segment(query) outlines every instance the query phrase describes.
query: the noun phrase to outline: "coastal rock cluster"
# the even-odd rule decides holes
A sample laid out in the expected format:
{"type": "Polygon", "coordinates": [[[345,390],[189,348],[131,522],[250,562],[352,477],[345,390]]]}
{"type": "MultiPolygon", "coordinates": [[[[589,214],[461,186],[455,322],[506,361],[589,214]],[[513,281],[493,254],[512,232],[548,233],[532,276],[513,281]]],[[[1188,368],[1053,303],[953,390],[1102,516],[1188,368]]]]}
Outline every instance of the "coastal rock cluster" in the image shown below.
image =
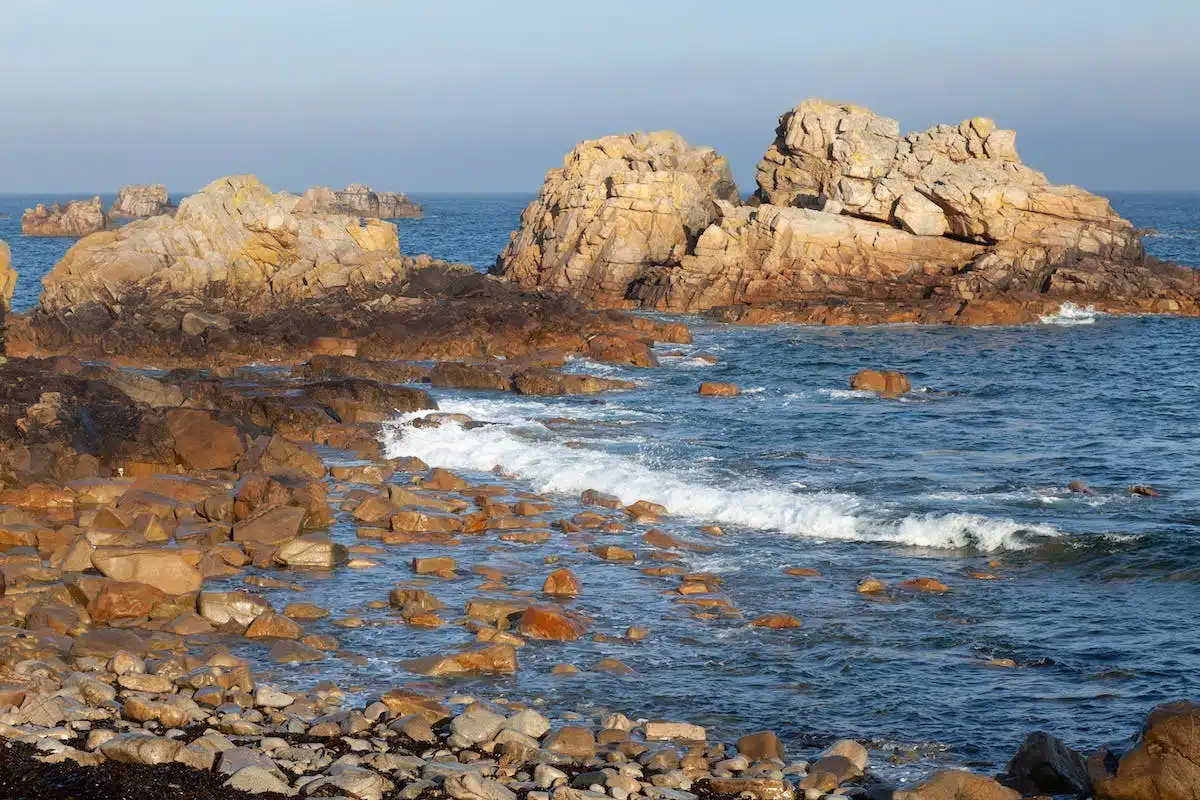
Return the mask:
{"type": "Polygon", "coordinates": [[[89,200],[79,200],[71,201],[64,205],[57,203],[47,206],[39,203],[35,208],[26,210],[21,219],[22,233],[27,236],[66,237],[82,237],[103,230],[107,223],[101,198],[97,196],[89,200]]]}
{"type": "Polygon", "coordinates": [[[673,133],[609,137],[580,144],[567,155],[563,168],[552,171],[493,270],[523,287],[568,292],[594,306],[711,312],[729,321],[900,322],[1012,323],[1033,321],[1067,301],[1095,304],[1103,310],[1200,314],[1197,289],[1190,270],[1154,262],[1143,253],[1139,233],[1101,198],[1076,187],[1051,185],[1043,175],[1019,162],[1013,133],[982,117],[902,137],[898,123],[857,106],[809,99],[781,117],[774,141],[758,168],[756,194],[744,205],[734,191],[725,162],[710,149],[691,147],[673,133]]]}
{"type": "Polygon", "coordinates": [[[171,202],[166,186],[160,184],[148,185],[134,184],[120,186],[117,200],[107,213],[110,219],[144,218],[174,213],[175,207],[171,202]]]}
{"type": "Polygon", "coordinates": [[[354,183],[341,190],[333,190],[326,187],[318,187],[308,190],[304,196],[315,213],[342,214],[381,219],[420,218],[423,214],[421,207],[402,193],[375,191],[361,184],[354,183]]]}

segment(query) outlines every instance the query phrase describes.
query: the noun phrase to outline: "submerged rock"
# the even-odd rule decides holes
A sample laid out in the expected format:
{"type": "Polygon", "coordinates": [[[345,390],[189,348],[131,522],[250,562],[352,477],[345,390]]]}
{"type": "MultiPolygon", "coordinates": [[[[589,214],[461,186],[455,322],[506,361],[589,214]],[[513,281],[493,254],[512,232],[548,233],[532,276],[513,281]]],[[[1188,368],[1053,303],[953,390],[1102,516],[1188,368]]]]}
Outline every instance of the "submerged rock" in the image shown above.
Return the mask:
{"type": "Polygon", "coordinates": [[[102,201],[97,195],[90,200],[69,201],[66,206],[56,203],[48,207],[39,203],[35,208],[26,210],[21,219],[22,233],[27,236],[50,237],[84,237],[103,230],[106,224],[102,201]]]}
{"type": "Polygon", "coordinates": [[[903,373],[895,371],[860,370],[850,380],[850,388],[854,390],[875,392],[886,398],[896,398],[911,391],[911,385],[908,379],[903,373]]]}

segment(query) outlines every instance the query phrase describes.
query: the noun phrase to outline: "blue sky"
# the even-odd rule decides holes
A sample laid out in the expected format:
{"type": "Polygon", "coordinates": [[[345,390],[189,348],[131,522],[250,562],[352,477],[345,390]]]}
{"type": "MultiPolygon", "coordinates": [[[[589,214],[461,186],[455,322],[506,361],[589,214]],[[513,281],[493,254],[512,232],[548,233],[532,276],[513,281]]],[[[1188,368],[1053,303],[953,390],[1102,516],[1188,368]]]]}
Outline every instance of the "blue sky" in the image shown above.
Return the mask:
{"type": "Polygon", "coordinates": [[[809,95],[856,102],[898,119],[905,131],[982,114],[1016,130],[1022,158],[1054,179],[1098,189],[1200,189],[1200,3],[1145,0],[1134,5],[1107,0],[1012,0],[1000,3],[932,2],[708,2],[704,0],[610,0],[599,4],[527,0],[212,0],[173,3],[4,0],[0,44],[0,192],[112,191],[125,182],[165,182],[176,191],[191,190],[223,174],[253,171],[277,189],[362,181],[378,188],[414,191],[532,191],[575,142],[609,133],[670,128],[727,156],[744,191],[753,186],[754,166],[770,142],[778,115],[809,95]]]}

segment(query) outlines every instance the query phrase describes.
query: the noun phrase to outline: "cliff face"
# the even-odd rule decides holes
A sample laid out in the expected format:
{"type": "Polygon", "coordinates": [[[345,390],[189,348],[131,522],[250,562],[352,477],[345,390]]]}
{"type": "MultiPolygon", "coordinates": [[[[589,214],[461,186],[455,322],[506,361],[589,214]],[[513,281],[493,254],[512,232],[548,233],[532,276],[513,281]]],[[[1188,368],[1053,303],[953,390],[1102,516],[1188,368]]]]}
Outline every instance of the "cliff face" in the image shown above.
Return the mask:
{"type": "Polygon", "coordinates": [[[216,181],[180,203],[177,214],[134,221],[117,230],[95,233],[79,241],[43,280],[42,305],[48,309],[66,309],[92,300],[114,309],[126,295],[216,295],[265,304],[279,298],[313,298],[332,288],[390,281],[409,270],[412,260],[400,258],[396,226],[385,222],[314,212],[308,200],[285,193],[274,193],[254,176],[233,176],[216,181]]]}
{"type": "Polygon", "coordinates": [[[88,200],[70,201],[66,206],[56,203],[48,207],[39,203],[35,208],[26,210],[21,219],[22,233],[27,236],[54,237],[82,237],[104,229],[106,223],[102,200],[98,196],[88,200]]]}
{"type": "Polygon", "coordinates": [[[176,207],[171,204],[167,188],[161,184],[154,185],[125,185],[120,188],[117,201],[109,211],[109,217],[114,219],[131,218],[142,218],[174,213],[176,207]]]}
{"type": "Polygon", "coordinates": [[[361,184],[351,184],[342,190],[333,190],[326,187],[316,187],[306,192],[304,197],[312,206],[313,210],[320,213],[345,214],[369,218],[387,219],[410,218],[420,218],[423,213],[421,207],[402,193],[374,191],[361,184]]]}
{"type": "Polygon", "coordinates": [[[808,100],[780,117],[775,140],[757,169],[758,190],[748,206],[740,203],[723,160],[710,149],[691,147],[674,133],[608,137],[576,146],[560,170],[552,170],[493,271],[523,285],[567,292],[595,305],[685,311],[719,310],[725,319],[867,322],[882,321],[1025,322],[1069,302],[1096,304],[1106,310],[1200,314],[1193,271],[1147,260],[1137,230],[1113,211],[1106,200],[1076,187],[1051,185],[1043,174],[1019,162],[1014,134],[981,117],[902,137],[898,123],[854,105],[808,100]]]}

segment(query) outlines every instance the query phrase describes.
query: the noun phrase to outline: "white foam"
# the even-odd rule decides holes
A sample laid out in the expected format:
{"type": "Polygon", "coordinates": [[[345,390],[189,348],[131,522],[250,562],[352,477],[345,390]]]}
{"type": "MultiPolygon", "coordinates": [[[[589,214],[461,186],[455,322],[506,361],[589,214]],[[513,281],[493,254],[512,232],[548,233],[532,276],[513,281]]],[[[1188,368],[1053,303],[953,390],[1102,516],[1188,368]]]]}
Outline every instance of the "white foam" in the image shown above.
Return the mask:
{"type": "Polygon", "coordinates": [[[415,455],[430,465],[465,471],[487,472],[498,466],[528,482],[537,492],[576,495],[589,488],[618,496],[625,505],[643,499],[663,505],[674,515],[702,522],[830,540],[880,541],[935,548],[1019,549],[1027,545],[1026,535],[1058,536],[1056,529],[966,514],[934,514],[887,519],[886,509],[864,508],[858,497],[830,492],[799,492],[772,485],[722,485],[725,481],[700,471],[660,466],[602,450],[565,447],[547,428],[520,418],[521,401],[446,401],[440,403],[443,412],[463,413],[480,420],[508,421],[510,425],[483,426],[468,430],[451,422],[438,427],[414,428],[406,423],[427,412],[404,415],[384,426],[383,439],[388,457],[415,455]],[[491,404],[491,415],[482,405],[491,404]]]}
{"type": "Polygon", "coordinates": [[[823,388],[817,390],[820,394],[830,398],[842,400],[847,399],[869,399],[878,397],[877,393],[868,390],[834,389],[823,388]]]}
{"type": "Polygon", "coordinates": [[[1070,302],[1064,302],[1057,313],[1043,316],[1039,320],[1044,324],[1050,324],[1066,326],[1094,324],[1098,315],[1093,305],[1082,307],[1070,302]]]}

